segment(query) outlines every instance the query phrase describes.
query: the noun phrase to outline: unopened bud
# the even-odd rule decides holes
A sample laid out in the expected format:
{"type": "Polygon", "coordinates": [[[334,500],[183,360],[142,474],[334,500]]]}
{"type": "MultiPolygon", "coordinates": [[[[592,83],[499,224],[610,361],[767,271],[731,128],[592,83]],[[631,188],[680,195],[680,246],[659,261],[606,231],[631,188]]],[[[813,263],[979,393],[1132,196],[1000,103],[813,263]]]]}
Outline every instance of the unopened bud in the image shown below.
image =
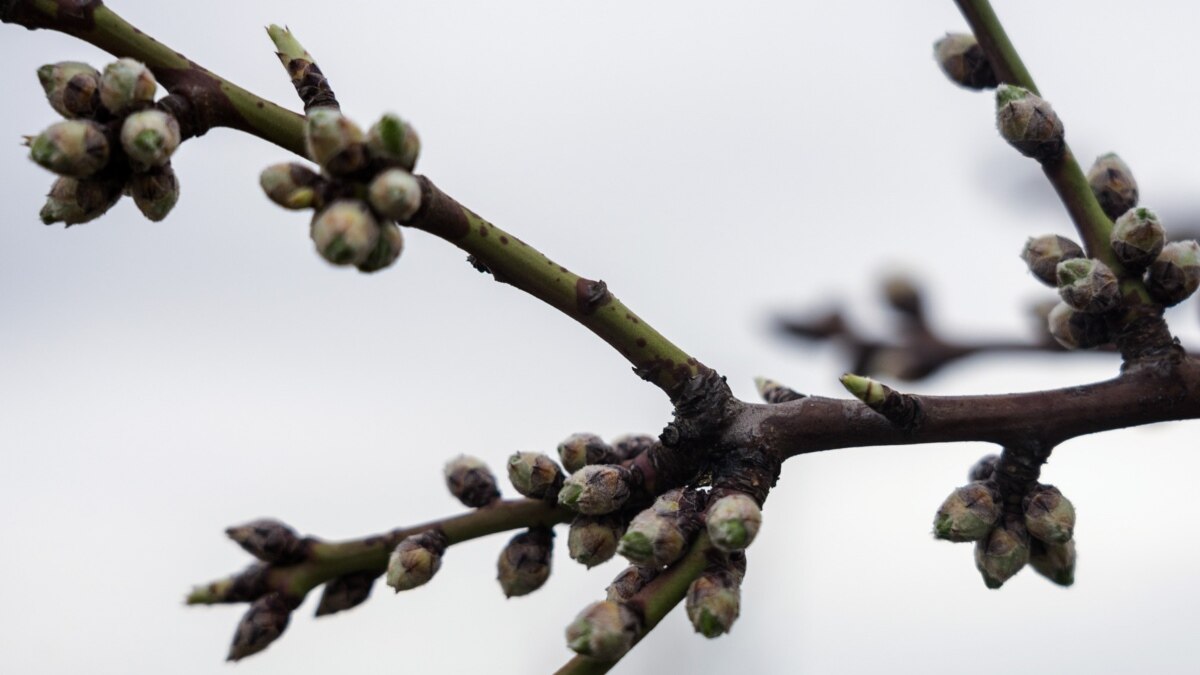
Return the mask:
{"type": "Polygon", "coordinates": [[[68,120],[53,124],[30,142],[30,158],[41,166],[57,174],[77,178],[87,178],[107,165],[110,154],[109,143],[102,128],[94,122],[87,120],[68,120]]]}
{"type": "Polygon", "coordinates": [[[1091,189],[1102,209],[1110,219],[1116,220],[1120,216],[1137,205],[1139,197],[1138,185],[1126,163],[1113,152],[1098,157],[1087,173],[1087,178],[1091,189]]]}
{"type": "Polygon", "coordinates": [[[225,529],[227,536],[249,553],[260,560],[271,563],[291,563],[304,558],[305,543],[292,528],[277,520],[271,519],[261,519],[225,529]]]}
{"type": "Polygon", "coordinates": [[[568,645],[574,652],[602,661],[616,661],[631,648],[639,630],[639,621],[636,615],[622,604],[612,601],[603,601],[594,603],[583,610],[568,627],[566,633],[568,645]]]}
{"type": "Polygon", "coordinates": [[[1071,586],[1074,581],[1074,575],[1076,564],[1076,549],[1074,539],[1057,545],[1034,540],[1031,545],[1030,565],[1040,574],[1055,583],[1062,586],[1071,586]]]}
{"type": "Polygon", "coordinates": [[[42,222],[47,225],[62,222],[69,226],[84,223],[103,215],[121,198],[123,186],[119,180],[81,180],[64,176],[57,179],[49,192],[46,203],[39,214],[42,222]]]}
{"type": "Polygon", "coordinates": [[[485,506],[498,499],[500,495],[494,475],[482,460],[465,455],[460,455],[445,464],[444,474],[449,491],[466,506],[474,508],[485,506]]]}
{"type": "Polygon", "coordinates": [[[612,443],[613,450],[622,461],[630,459],[655,447],[659,442],[656,437],[645,434],[625,434],[614,439],[612,443]]]}
{"type": "Polygon", "coordinates": [[[514,488],[524,496],[535,499],[553,499],[557,497],[563,484],[564,476],[560,468],[549,456],[540,453],[516,452],[509,458],[507,466],[509,479],[514,488]]]}
{"type": "Polygon", "coordinates": [[[973,482],[978,481],[986,481],[994,474],[996,466],[999,460],[999,455],[995,454],[990,454],[983,457],[979,460],[969,469],[968,476],[968,480],[973,482]]]}
{"type": "Polygon", "coordinates": [[[267,196],[273,201],[284,208],[296,210],[312,207],[322,180],[318,174],[302,164],[294,163],[281,163],[267,167],[260,175],[260,184],[267,196]]]}
{"type": "Polygon", "coordinates": [[[1044,162],[1056,159],[1062,156],[1064,148],[1064,131],[1062,123],[1047,101],[1024,88],[1007,84],[1000,84],[996,91],[997,115],[998,128],[1003,138],[1024,155],[1044,162]]]}
{"type": "Polygon", "coordinates": [[[1108,342],[1110,338],[1106,323],[1100,315],[1079,312],[1063,302],[1056,305],[1051,311],[1047,319],[1049,331],[1059,344],[1069,350],[1094,348],[1108,342]]]}
{"type": "Polygon", "coordinates": [[[428,582],[440,568],[443,554],[448,542],[446,536],[438,530],[431,530],[420,534],[407,537],[396,547],[390,556],[386,573],[386,583],[398,592],[418,587],[428,582]]]}
{"type": "Polygon", "coordinates": [[[101,75],[96,69],[86,63],[74,62],[62,62],[43,66],[37,70],[37,74],[51,107],[66,118],[93,117],[101,104],[99,96],[101,75]]]}
{"type": "Polygon", "coordinates": [[[616,552],[619,541],[624,532],[624,524],[619,517],[607,516],[594,517],[586,516],[577,516],[570,525],[568,539],[568,551],[571,558],[590,568],[611,559],[616,552]]]}
{"type": "Polygon", "coordinates": [[[1154,213],[1148,208],[1132,208],[1116,219],[1111,236],[1111,246],[1116,257],[1127,267],[1134,270],[1140,270],[1151,264],[1161,252],[1165,244],[1165,230],[1154,213]]]}
{"type": "Polygon", "coordinates": [[[312,221],[310,235],[319,253],[329,262],[335,265],[362,264],[374,252],[380,235],[380,227],[364,203],[356,200],[338,200],[316,215],[312,221]]]}
{"type": "Polygon", "coordinates": [[[414,169],[420,149],[420,141],[415,131],[409,124],[393,114],[386,114],[369,129],[366,143],[370,154],[378,159],[397,164],[409,173],[414,169]]]}
{"type": "Polygon", "coordinates": [[[1020,256],[1026,263],[1033,274],[1046,285],[1053,287],[1058,286],[1057,271],[1058,264],[1069,259],[1083,258],[1085,254],[1079,245],[1070,239],[1056,235],[1044,235],[1039,237],[1032,237],[1028,239],[1020,256]]]}
{"type": "Polygon", "coordinates": [[[765,377],[755,377],[756,388],[761,398],[768,404],[777,404],[800,399],[805,397],[804,394],[799,393],[780,383],[765,377]]]}
{"type": "Polygon", "coordinates": [[[324,584],[324,588],[314,616],[325,616],[350,609],[363,603],[369,598],[377,573],[373,571],[365,571],[346,574],[334,578],[324,584]]]}
{"type": "Polygon", "coordinates": [[[122,58],[108,65],[101,78],[99,98],[101,103],[111,114],[118,115],[138,106],[152,102],[156,93],[157,84],[151,71],[142,63],[130,58],[122,58]]]}
{"type": "Polygon", "coordinates": [[[979,540],[985,538],[1001,515],[1001,507],[989,486],[981,482],[973,482],[955,490],[942,504],[935,515],[934,526],[934,533],[937,538],[958,542],[979,540]]]}
{"type": "Polygon", "coordinates": [[[135,204],[147,219],[156,222],[163,220],[171,211],[178,201],[180,194],[180,184],[172,166],[168,163],[144,172],[135,173],[129,180],[128,187],[129,194],[133,197],[135,204]]]}
{"type": "Polygon", "coordinates": [[[625,602],[633,598],[636,594],[659,574],[659,570],[653,567],[630,565],[617,575],[607,588],[607,599],[611,601],[625,602]]]}
{"type": "Polygon", "coordinates": [[[294,605],[286,600],[278,593],[271,593],[254,601],[237,626],[227,660],[236,661],[264,650],[274,641],[281,636],[288,625],[294,605]]]}
{"type": "Polygon", "coordinates": [[[421,191],[420,184],[413,175],[401,169],[389,169],[376,176],[369,186],[368,194],[371,205],[383,216],[389,219],[405,222],[417,212],[421,203],[421,191]]]}
{"type": "Polygon", "coordinates": [[[1119,283],[1115,275],[1108,266],[1096,259],[1079,258],[1060,262],[1057,268],[1060,297],[1073,308],[1084,313],[1099,314],[1115,309],[1120,303],[1119,283]]]}
{"type": "Polygon", "coordinates": [[[1151,295],[1165,306],[1171,306],[1183,301],[1200,287],[1200,247],[1195,240],[1168,242],[1149,268],[1146,279],[1146,286],[1151,295]]]}
{"type": "Polygon", "coordinates": [[[934,43],[934,54],[940,68],[950,80],[961,86],[977,90],[997,87],[998,80],[985,54],[973,35],[948,33],[945,37],[934,43]]]}
{"type": "Polygon", "coordinates": [[[577,433],[570,436],[559,444],[557,448],[560,459],[564,468],[570,473],[574,473],[586,465],[601,464],[612,464],[620,462],[623,458],[618,456],[612,447],[595,434],[585,433],[577,433]]]}
{"type": "Polygon", "coordinates": [[[307,111],[306,136],[306,146],[309,157],[330,173],[336,175],[352,174],[368,165],[363,133],[360,128],[338,110],[330,107],[317,107],[307,111]]]}
{"type": "Polygon", "coordinates": [[[714,546],[726,552],[742,550],[752,543],[761,525],[762,519],[761,509],[754,499],[745,494],[735,493],[719,498],[709,506],[706,516],[707,530],[714,546]]]}
{"type": "Polygon", "coordinates": [[[1076,516],[1072,503],[1054,486],[1040,485],[1024,497],[1025,524],[1029,534],[1048,544],[1062,544],[1072,539],[1076,516]]]}
{"type": "Polygon", "coordinates": [[[395,223],[386,222],[381,224],[379,236],[376,246],[364,262],[357,264],[356,267],[360,272],[373,273],[389,267],[397,260],[403,251],[404,245],[404,239],[401,230],[395,223]]]}
{"type": "Polygon", "coordinates": [[[922,300],[920,291],[912,279],[899,275],[895,275],[886,279],[883,284],[883,291],[885,299],[892,308],[904,315],[915,318],[922,316],[922,300]]]}
{"type": "Polygon", "coordinates": [[[586,515],[600,515],[610,513],[620,508],[629,498],[633,477],[629,470],[619,465],[606,464],[585,466],[571,474],[564,483],[558,495],[559,503],[586,515]]]}
{"type": "Polygon", "coordinates": [[[181,143],[180,127],[174,116],[156,109],[149,109],[130,114],[123,123],[120,136],[122,145],[132,166],[138,169],[160,166],[166,163],[181,143]]]}
{"type": "Polygon", "coordinates": [[[552,529],[543,527],[535,527],[513,537],[501,552],[497,564],[498,580],[506,597],[524,596],[540,588],[548,580],[551,570],[552,547],[554,534],[552,529]]]}
{"type": "Polygon", "coordinates": [[[975,562],[988,588],[996,589],[1013,576],[1029,561],[1029,548],[1028,535],[1018,521],[1010,520],[993,528],[988,536],[976,542],[975,553],[975,562]]]}
{"type": "Polygon", "coordinates": [[[659,496],[651,507],[640,512],[633,518],[619,544],[618,553],[637,565],[650,565],[661,568],[671,564],[683,556],[691,534],[696,530],[693,525],[696,505],[694,493],[687,493],[677,488],[659,496]]]}
{"type": "Polygon", "coordinates": [[[710,570],[692,581],[686,597],[686,612],[696,632],[703,634],[707,638],[714,638],[729,632],[739,614],[740,604],[740,585],[733,574],[725,570],[710,570]]]}

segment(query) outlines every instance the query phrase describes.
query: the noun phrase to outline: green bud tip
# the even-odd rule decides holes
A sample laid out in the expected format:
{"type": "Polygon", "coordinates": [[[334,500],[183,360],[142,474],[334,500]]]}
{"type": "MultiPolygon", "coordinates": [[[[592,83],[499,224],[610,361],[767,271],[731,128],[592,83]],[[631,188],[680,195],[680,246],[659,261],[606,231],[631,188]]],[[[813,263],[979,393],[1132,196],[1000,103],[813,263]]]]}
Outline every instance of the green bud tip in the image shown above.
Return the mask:
{"type": "Polygon", "coordinates": [[[875,407],[883,403],[887,396],[887,391],[885,386],[878,382],[869,378],[849,373],[845,373],[839,380],[846,390],[868,406],[875,407]]]}
{"type": "Polygon", "coordinates": [[[695,630],[710,639],[717,637],[730,631],[739,614],[740,604],[740,594],[737,581],[732,574],[724,570],[716,571],[710,570],[693,581],[688,590],[685,606],[689,618],[695,630]]]}
{"type": "Polygon", "coordinates": [[[1039,486],[1023,499],[1023,506],[1025,513],[1025,525],[1030,535],[1048,544],[1063,544],[1072,539],[1076,516],[1073,505],[1058,489],[1051,486],[1039,486]]]}
{"type": "Polygon", "coordinates": [[[130,114],[123,123],[120,136],[122,145],[131,163],[136,168],[142,169],[164,165],[181,143],[181,135],[178,123],[174,116],[156,109],[150,109],[130,114]]]}
{"type": "Polygon", "coordinates": [[[1056,270],[1059,286],[1059,293],[1063,300],[1074,309],[1085,313],[1098,314],[1112,310],[1119,306],[1121,298],[1118,279],[1109,267],[1098,260],[1092,259],[1080,258],[1061,261],[1056,270]]]}
{"type": "Polygon", "coordinates": [[[718,549],[728,552],[743,550],[751,544],[758,532],[762,521],[761,508],[750,496],[738,493],[724,496],[716,500],[710,505],[706,514],[707,529],[711,540],[718,549]]]}
{"type": "Polygon", "coordinates": [[[617,552],[634,562],[640,563],[649,561],[653,558],[654,549],[653,544],[644,532],[628,532],[621,538],[617,552]]]}
{"type": "Polygon", "coordinates": [[[364,203],[354,200],[338,200],[315,216],[310,229],[310,236],[320,254],[329,262],[336,265],[360,264],[366,261],[377,245],[380,234],[380,227],[364,203]]]}
{"type": "Polygon", "coordinates": [[[629,499],[632,476],[629,470],[619,465],[611,464],[587,465],[574,472],[568,477],[559,493],[559,503],[589,515],[600,515],[616,511],[629,499]]]}
{"type": "Polygon", "coordinates": [[[545,499],[558,498],[563,482],[563,475],[557,464],[548,456],[540,453],[516,452],[509,458],[507,466],[510,481],[514,488],[524,496],[535,499],[545,499]]]}
{"type": "Polygon", "coordinates": [[[57,174],[77,178],[87,178],[106,166],[109,160],[110,150],[106,136],[97,123],[87,120],[67,120],[50,126],[29,143],[31,159],[43,167],[57,174]]]}
{"type": "Polygon", "coordinates": [[[957,489],[948,496],[935,514],[934,525],[934,533],[937,538],[956,542],[975,541],[985,538],[1000,517],[1002,510],[996,495],[988,485],[982,482],[974,482],[957,489]]]}
{"type": "Polygon", "coordinates": [[[408,171],[413,171],[420,151],[420,141],[415,131],[410,125],[394,114],[385,114],[368,132],[366,143],[369,153],[382,161],[396,164],[408,171]]]}

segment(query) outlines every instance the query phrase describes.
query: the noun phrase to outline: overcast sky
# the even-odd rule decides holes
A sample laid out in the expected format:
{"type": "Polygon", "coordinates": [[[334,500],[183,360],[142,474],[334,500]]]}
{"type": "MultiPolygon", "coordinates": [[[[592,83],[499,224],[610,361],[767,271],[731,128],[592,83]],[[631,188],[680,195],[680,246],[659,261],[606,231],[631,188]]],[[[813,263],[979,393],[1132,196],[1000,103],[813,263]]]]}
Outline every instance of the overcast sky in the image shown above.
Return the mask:
{"type": "MultiPolygon", "coordinates": [[[[493,578],[503,535],[452,548],[432,585],[394,598],[386,587],[354,612],[314,621],[315,593],[270,650],[232,667],[222,661],[242,608],[183,608],[186,589],[249,563],[221,530],[257,516],[275,516],[323,538],[353,537],[458,511],[441,482],[441,464],[456,453],[477,454],[499,469],[513,450],[549,451],[570,432],[657,432],[670,408],[612,349],[551,309],[470,269],[459,250],[422,232],[406,232],[407,250],[394,268],[371,277],[325,265],[311,249],[306,216],[274,208],[256,187],[259,170],[289,154],[256,139],[217,129],[175,155],[184,196],[168,220],[149,224],[127,200],[100,221],[66,231],[36,219],[51,175],[29,162],[17,140],[54,122],[34,74],[40,64],[62,60],[110,61],[100,51],[60,35],[0,25],[0,134],[0,316],[0,672],[122,674],[132,673],[551,672],[569,657],[562,630],[623,566],[615,561],[587,573],[567,557],[561,531],[552,579],[536,595],[505,601],[493,578]]],[[[425,142],[419,168],[454,197],[582,275],[604,279],[616,295],[682,347],[725,374],[738,395],[753,398],[753,376],[767,374],[809,394],[838,395],[843,362],[834,350],[786,344],[769,330],[772,315],[850,303],[860,323],[886,331],[874,289],[884,271],[907,268],[929,284],[938,325],[953,336],[1027,336],[1026,305],[1047,296],[1015,256],[1028,235],[1071,230],[1035,165],[1001,143],[994,130],[991,98],[949,86],[930,58],[933,40],[965,25],[951,2],[378,2],[112,0],[125,18],[220,74],[295,109],[295,97],[261,26],[288,23],[330,77],[347,113],[366,125],[388,110],[412,120],[425,142]]],[[[997,593],[981,584],[969,547],[931,540],[932,512],[989,446],[965,444],[837,451],[788,461],[750,556],[741,618],[731,635],[707,642],[676,611],[615,672],[871,673],[1152,672],[1196,672],[1199,608],[1195,425],[1183,422],[1064,443],[1042,475],[1076,503],[1080,560],[1075,588],[1061,590],[1027,569],[997,593]]],[[[1168,230],[1198,213],[1200,136],[1195,130],[1198,4],[1011,1],[995,3],[1040,87],[1061,115],[1080,161],[1117,149],[1138,174],[1145,205],[1158,208],[1168,230]]],[[[1028,390],[1095,381],[1118,372],[1111,356],[971,360],[912,388],[917,392],[974,393],[1028,390]]],[[[1195,347],[1198,309],[1190,302],[1170,314],[1173,328],[1195,347]]]]}

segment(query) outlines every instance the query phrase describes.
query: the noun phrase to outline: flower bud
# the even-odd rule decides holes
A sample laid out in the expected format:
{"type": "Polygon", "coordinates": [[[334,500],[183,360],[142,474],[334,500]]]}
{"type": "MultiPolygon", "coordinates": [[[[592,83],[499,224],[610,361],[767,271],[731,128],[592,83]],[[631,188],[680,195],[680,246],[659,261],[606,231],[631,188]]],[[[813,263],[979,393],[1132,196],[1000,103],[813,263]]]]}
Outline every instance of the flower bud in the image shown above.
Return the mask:
{"type": "Polygon", "coordinates": [[[338,576],[326,582],[314,616],[320,617],[351,609],[366,601],[369,597],[374,581],[378,574],[373,571],[361,571],[338,576]]]}
{"type": "Polygon", "coordinates": [[[43,167],[57,174],[77,178],[87,178],[107,165],[110,154],[109,143],[102,128],[94,122],[87,120],[67,120],[52,125],[29,142],[31,159],[43,167]]]}
{"type": "Polygon", "coordinates": [[[968,475],[968,479],[973,482],[978,481],[987,481],[994,473],[1000,455],[994,454],[990,454],[983,457],[974,464],[969,470],[968,475]]]}
{"type": "Polygon", "coordinates": [[[1070,239],[1055,235],[1045,235],[1028,239],[1020,256],[1026,263],[1033,274],[1044,283],[1052,287],[1058,287],[1057,268],[1062,261],[1084,257],[1084,252],[1080,246],[1070,239]]]}
{"type": "Polygon", "coordinates": [[[1024,88],[1003,83],[996,89],[997,119],[1000,135],[1023,155],[1045,162],[1062,157],[1064,147],[1064,131],[1062,123],[1048,102],[1024,88]]]}
{"type": "Polygon", "coordinates": [[[1150,266],[1146,279],[1147,288],[1153,298],[1166,306],[1172,306],[1181,302],[1195,292],[1200,283],[1200,247],[1195,240],[1169,242],[1150,266]]]}
{"type": "Polygon", "coordinates": [[[296,562],[305,556],[305,543],[292,528],[277,520],[271,519],[261,519],[225,529],[228,537],[249,553],[260,560],[271,563],[287,563],[296,562]]]}
{"type": "Polygon", "coordinates": [[[921,292],[913,280],[903,275],[893,275],[885,280],[883,284],[883,291],[885,299],[888,305],[898,312],[906,316],[920,318],[923,312],[921,292]]]}
{"type": "Polygon", "coordinates": [[[645,434],[625,434],[614,439],[612,443],[612,448],[621,461],[624,461],[632,458],[655,447],[659,442],[656,437],[645,434]]]}
{"type": "Polygon", "coordinates": [[[293,605],[287,601],[278,593],[270,593],[254,601],[237,626],[227,660],[236,661],[264,650],[283,633],[288,625],[293,605]]]}
{"type": "Polygon", "coordinates": [[[1033,539],[1031,543],[1030,565],[1040,574],[1055,583],[1062,586],[1071,586],[1074,581],[1074,574],[1076,563],[1076,549],[1074,539],[1060,544],[1051,544],[1033,539]]]}
{"type": "Polygon", "coordinates": [[[389,169],[376,176],[369,186],[368,194],[371,205],[383,216],[389,219],[405,222],[419,210],[422,195],[420,185],[414,176],[402,169],[389,169]]]}
{"type": "Polygon", "coordinates": [[[559,444],[557,448],[563,467],[572,474],[587,465],[602,464],[613,464],[618,463],[624,459],[618,456],[612,447],[605,442],[597,435],[588,433],[577,433],[570,436],[559,444]]]}
{"type": "Polygon", "coordinates": [[[496,479],[486,464],[477,458],[464,455],[460,455],[445,464],[444,474],[449,491],[466,506],[473,508],[486,506],[500,497],[496,479]]]}
{"type": "Polygon", "coordinates": [[[540,588],[547,580],[551,571],[552,545],[554,534],[552,529],[544,527],[535,527],[513,537],[501,552],[497,564],[499,582],[506,597],[524,596],[540,588]]]}
{"type": "Polygon", "coordinates": [[[178,201],[180,193],[179,181],[171,165],[168,163],[162,166],[155,167],[148,171],[133,174],[129,180],[128,187],[129,194],[133,197],[135,204],[147,219],[156,222],[163,220],[171,211],[178,201]]]}
{"type": "Polygon", "coordinates": [[[616,661],[631,648],[639,630],[639,621],[636,615],[622,604],[612,601],[603,601],[594,603],[583,610],[567,628],[566,635],[569,647],[577,653],[602,661],[616,661]]]}
{"type": "Polygon", "coordinates": [[[1132,208],[1116,219],[1110,240],[1114,254],[1124,265],[1132,270],[1142,270],[1153,262],[1161,252],[1165,244],[1165,230],[1154,213],[1148,208],[1132,208]]]}
{"type": "Polygon", "coordinates": [[[510,457],[507,465],[509,479],[515,489],[524,496],[535,499],[551,499],[556,498],[563,484],[564,475],[559,467],[549,456],[539,453],[517,452],[510,457]]]}
{"type": "Polygon", "coordinates": [[[119,180],[80,180],[68,177],[59,177],[52,186],[46,202],[40,213],[41,221],[47,225],[62,222],[69,226],[84,223],[103,215],[121,198],[123,186],[119,180]]]}
{"type": "Polygon", "coordinates": [[[122,145],[131,164],[136,169],[144,169],[150,167],[161,166],[167,162],[181,142],[180,128],[174,116],[156,109],[150,109],[130,114],[123,123],[120,136],[122,145]]]}
{"type": "Polygon", "coordinates": [[[119,115],[141,104],[148,104],[154,100],[157,84],[151,71],[142,63],[130,58],[122,58],[108,65],[101,78],[99,96],[101,104],[112,114],[119,115]]]}
{"type": "Polygon", "coordinates": [[[96,69],[85,63],[73,62],[61,62],[42,66],[37,72],[40,83],[52,108],[66,118],[93,117],[99,108],[100,102],[99,96],[101,75],[96,69]]]}
{"type": "Polygon", "coordinates": [[[1029,534],[1048,544],[1062,544],[1072,539],[1075,520],[1075,511],[1071,502],[1054,486],[1040,485],[1024,497],[1025,524],[1029,534]]]}
{"type": "Polygon", "coordinates": [[[387,162],[396,164],[410,173],[414,168],[420,149],[420,141],[414,129],[396,115],[386,114],[369,129],[366,142],[368,150],[373,157],[387,162]]]}
{"type": "Polygon", "coordinates": [[[380,234],[380,227],[364,203],[356,200],[338,200],[316,215],[312,221],[310,235],[319,253],[329,262],[336,265],[362,264],[369,258],[377,246],[380,234]]]}
{"type": "Polygon", "coordinates": [[[710,569],[693,581],[688,590],[685,607],[688,617],[696,631],[711,639],[729,632],[734,622],[738,618],[740,605],[740,585],[733,575],[725,570],[714,570],[710,569]]]}
{"type": "Polygon", "coordinates": [[[642,588],[660,574],[658,568],[634,565],[630,565],[617,575],[607,588],[607,599],[611,601],[624,602],[634,597],[642,588]]]}
{"type": "MultiPolygon", "coordinates": [[[[634,564],[659,567],[664,567],[678,560],[684,553],[691,533],[683,527],[685,514],[670,511],[670,503],[660,504],[664,499],[660,497],[653,506],[637,514],[630,523],[618,546],[618,552],[634,564]]],[[[680,492],[676,489],[667,495],[680,492]]]]}
{"type": "Polygon", "coordinates": [[[1119,283],[1115,275],[1108,266],[1096,259],[1079,258],[1060,262],[1057,268],[1060,297],[1073,308],[1084,313],[1099,314],[1115,309],[1120,303],[1119,283]]]}
{"type": "Polygon", "coordinates": [[[611,559],[616,552],[619,541],[624,532],[624,524],[619,517],[607,516],[594,517],[578,516],[571,522],[568,538],[568,551],[571,558],[590,568],[611,559]]]}
{"type": "Polygon", "coordinates": [[[398,592],[418,587],[428,582],[440,568],[442,557],[448,542],[446,536],[438,530],[430,530],[423,533],[407,537],[396,547],[390,556],[386,573],[386,583],[398,592]]]}
{"type": "Polygon", "coordinates": [[[1091,189],[1102,209],[1110,219],[1116,220],[1120,216],[1137,205],[1139,196],[1138,185],[1126,163],[1113,152],[1098,157],[1087,173],[1087,178],[1091,189]]]}
{"type": "Polygon", "coordinates": [[[1028,535],[1018,521],[1011,520],[991,530],[988,536],[976,542],[975,553],[975,562],[988,588],[997,589],[1023,567],[1029,559],[1029,544],[1028,535]]]}
{"type": "Polygon", "coordinates": [[[567,478],[558,495],[559,503],[586,515],[600,515],[616,511],[629,499],[633,473],[619,465],[606,464],[584,466],[567,478]]]}
{"type": "Polygon", "coordinates": [[[707,530],[714,546],[726,552],[742,550],[749,546],[754,539],[761,525],[762,517],[760,507],[750,496],[740,493],[734,493],[719,498],[709,506],[706,516],[707,530]]]}
{"type": "Polygon", "coordinates": [[[940,68],[950,80],[963,87],[979,90],[997,87],[998,80],[986,56],[974,36],[970,34],[956,34],[948,33],[945,37],[934,43],[934,54],[940,68]]]}
{"type": "Polygon", "coordinates": [[[935,515],[934,526],[935,537],[956,542],[973,541],[985,538],[1001,515],[1001,506],[997,502],[996,496],[988,485],[982,482],[973,482],[955,490],[942,504],[935,515]]]}
{"type": "Polygon", "coordinates": [[[769,404],[774,404],[783,403],[804,398],[803,394],[799,393],[780,383],[765,377],[755,377],[756,388],[763,401],[769,404]]]}
{"type": "Polygon", "coordinates": [[[1051,311],[1047,319],[1049,331],[1058,343],[1066,349],[1090,349],[1106,343],[1110,340],[1107,326],[1101,316],[1077,311],[1065,303],[1058,303],[1051,311]]]}
{"type": "Polygon", "coordinates": [[[312,207],[322,180],[320,176],[302,164],[294,163],[281,163],[267,167],[260,175],[260,185],[268,197],[277,204],[285,208],[294,210],[312,207]]]}
{"type": "Polygon", "coordinates": [[[364,168],[368,164],[363,134],[360,128],[338,110],[330,107],[317,107],[307,111],[306,134],[306,146],[309,157],[330,173],[336,175],[351,174],[364,168]]]}
{"type": "Polygon", "coordinates": [[[356,265],[357,270],[366,273],[373,273],[391,266],[399,257],[403,251],[404,245],[403,233],[395,223],[387,222],[380,225],[379,237],[375,247],[365,261],[356,265]]]}

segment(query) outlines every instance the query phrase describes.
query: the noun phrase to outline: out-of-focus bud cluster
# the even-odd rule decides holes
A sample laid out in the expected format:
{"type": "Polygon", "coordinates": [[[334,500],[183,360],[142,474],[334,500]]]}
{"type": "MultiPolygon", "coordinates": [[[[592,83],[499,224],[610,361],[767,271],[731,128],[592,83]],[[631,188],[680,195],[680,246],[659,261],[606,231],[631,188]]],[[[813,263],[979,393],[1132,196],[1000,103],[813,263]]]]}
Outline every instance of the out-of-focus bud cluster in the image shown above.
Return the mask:
{"type": "Polygon", "coordinates": [[[943,73],[953,82],[963,87],[977,90],[994,88],[998,85],[998,80],[985,54],[973,35],[949,33],[934,44],[934,56],[943,73]]]}
{"type": "Polygon", "coordinates": [[[1075,547],[1073,540],[1075,513],[1072,503],[1054,486],[1037,484],[1015,503],[1004,490],[1013,488],[997,476],[999,456],[988,455],[972,466],[968,475],[972,482],[955,490],[938,509],[934,519],[934,537],[954,542],[975,542],[975,563],[988,588],[998,588],[1030,562],[1038,572],[1058,584],[1068,586],[1073,582],[1075,547]]]}
{"type": "Polygon", "coordinates": [[[360,127],[334,107],[314,107],[307,112],[305,134],[307,154],[322,169],[320,174],[301,164],[287,163],[270,166],[260,175],[260,185],[271,200],[288,209],[313,209],[315,213],[310,225],[310,235],[319,254],[333,265],[352,265],[362,272],[374,272],[391,266],[403,251],[403,236],[398,226],[412,218],[420,208],[422,196],[420,183],[412,174],[420,148],[419,138],[410,125],[394,115],[386,114],[365,134],[360,127]]]}
{"type": "Polygon", "coordinates": [[[241,525],[227,528],[226,533],[232,540],[253,556],[264,562],[284,564],[296,562],[305,556],[306,541],[300,538],[292,528],[279,521],[271,519],[261,519],[241,525]]]}
{"type": "Polygon", "coordinates": [[[131,196],[139,210],[151,221],[163,220],[179,200],[179,182],[169,160],[182,141],[179,123],[171,113],[155,107],[157,84],[151,70],[136,60],[124,58],[108,65],[102,73],[82,62],[62,62],[41,67],[37,74],[51,107],[66,119],[51,126],[38,135],[26,139],[32,161],[59,175],[39,216],[46,225],[62,222],[68,226],[88,222],[104,214],[125,194],[131,196]]]}
{"type": "Polygon", "coordinates": [[[445,466],[444,473],[448,489],[456,498],[466,506],[473,508],[483,507],[498,499],[500,495],[495,476],[482,460],[465,455],[461,455],[448,462],[445,466]]]}

